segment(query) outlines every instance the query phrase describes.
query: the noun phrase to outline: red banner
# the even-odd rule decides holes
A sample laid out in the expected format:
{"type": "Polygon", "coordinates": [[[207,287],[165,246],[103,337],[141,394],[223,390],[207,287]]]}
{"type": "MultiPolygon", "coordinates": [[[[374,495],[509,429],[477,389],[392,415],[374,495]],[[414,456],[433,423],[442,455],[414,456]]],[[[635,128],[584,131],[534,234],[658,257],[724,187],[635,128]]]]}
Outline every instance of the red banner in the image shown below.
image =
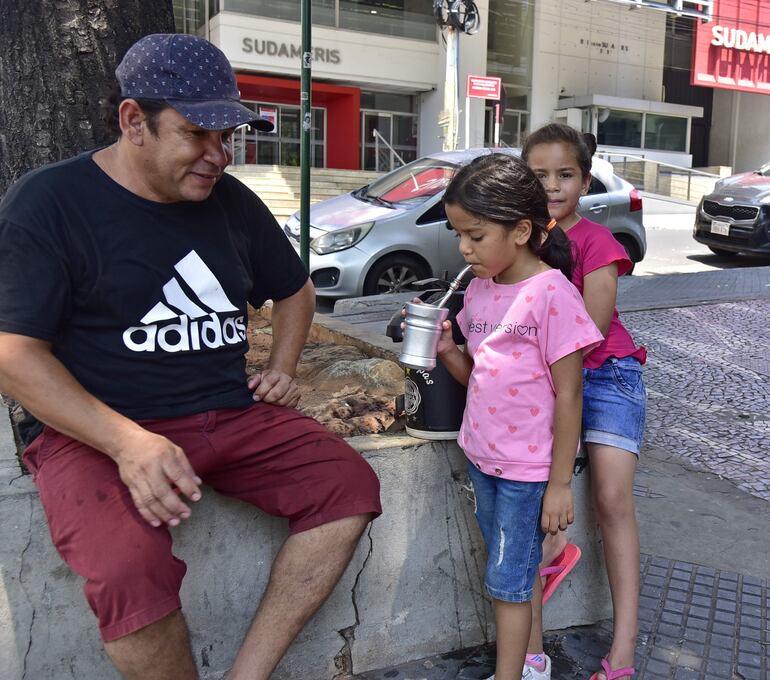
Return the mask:
{"type": "Polygon", "coordinates": [[[467,97],[497,100],[501,98],[501,78],[495,77],[468,75],[467,79],[466,92],[467,97]]]}
{"type": "Polygon", "coordinates": [[[712,22],[696,22],[696,34],[693,46],[693,64],[691,74],[692,85],[770,94],[770,0],[714,0],[712,22]]]}

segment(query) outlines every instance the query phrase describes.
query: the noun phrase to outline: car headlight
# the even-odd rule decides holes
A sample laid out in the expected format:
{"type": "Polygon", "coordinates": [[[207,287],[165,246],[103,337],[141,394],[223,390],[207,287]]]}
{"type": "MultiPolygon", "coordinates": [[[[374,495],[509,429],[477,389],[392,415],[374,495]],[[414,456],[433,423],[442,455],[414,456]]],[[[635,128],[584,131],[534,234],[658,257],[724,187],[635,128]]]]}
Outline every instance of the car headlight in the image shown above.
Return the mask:
{"type": "Polygon", "coordinates": [[[289,217],[286,221],[283,228],[284,233],[290,240],[298,242],[300,237],[299,228],[299,213],[297,212],[289,217]]]}
{"type": "Polygon", "coordinates": [[[368,234],[375,222],[368,223],[360,224],[347,229],[328,232],[314,239],[310,243],[310,248],[317,254],[321,255],[344,250],[353,246],[362,240],[368,234]]]}
{"type": "Polygon", "coordinates": [[[768,195],[760,199],[760,203],[764,205],[770,204],[770,195],[768,195]]]}

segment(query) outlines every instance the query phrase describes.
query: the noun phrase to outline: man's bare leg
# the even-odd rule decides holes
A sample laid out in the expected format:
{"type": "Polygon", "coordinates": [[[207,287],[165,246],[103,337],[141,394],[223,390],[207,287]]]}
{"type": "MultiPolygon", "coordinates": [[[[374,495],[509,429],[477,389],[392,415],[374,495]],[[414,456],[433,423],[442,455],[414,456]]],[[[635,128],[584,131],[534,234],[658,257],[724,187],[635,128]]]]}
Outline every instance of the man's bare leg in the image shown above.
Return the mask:
{"type": "Polygon", "coordinates": [[[127,680],[198,680],[198,675],[191,651],[188,631],[181,611],[177,610],[160,620],[122,638],[105,644],[105,649],[115,666],[127,680]]]}
{"type": "Polygon", "coordinates": [[[367,514],[341,519],[289,537],[275,559],[266,591],[227,680],[267,680],[295,637],[332,591],[348,564],[363,532],[372,517],[367,514]]]}

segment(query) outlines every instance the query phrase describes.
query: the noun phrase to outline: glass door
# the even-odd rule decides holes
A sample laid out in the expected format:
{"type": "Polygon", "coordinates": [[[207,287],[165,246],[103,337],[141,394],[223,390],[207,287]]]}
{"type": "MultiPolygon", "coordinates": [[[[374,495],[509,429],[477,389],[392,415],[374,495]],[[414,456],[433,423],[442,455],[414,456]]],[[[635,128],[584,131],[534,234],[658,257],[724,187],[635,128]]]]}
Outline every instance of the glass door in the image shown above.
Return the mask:
{"type": "Polygon", "coordinates": [[[385,171],[390,171],[393,166],[390,149],[382,140],[384,139],[388,144],[392,144],[392,118],[391,114],[375,112],[364,112],[362,130],[362,166],[364,170],[385,171]],[[377,131],[381,138],[377,138],[373,132],[377,131]]]}
{"type": "Polygon", "coordinates": [[[300,120],[301,114],[299,108],[283,106],[279,108],[280,128],[280,165],[291,166],[300,166],[300,120]]]}
{"type": "MultiPolygon", "coordinates": [[[[516,109],[506,109],[501,126],[500,133],[500,146],[514,147],[519,148],[523,142],[526,133],[528,116],[527,112],[516,109]]],[[[492,147],[494,144],[495,107],[488,105],[485,110],[485,132],[484,134],[485,146],[492,147]]]]}

